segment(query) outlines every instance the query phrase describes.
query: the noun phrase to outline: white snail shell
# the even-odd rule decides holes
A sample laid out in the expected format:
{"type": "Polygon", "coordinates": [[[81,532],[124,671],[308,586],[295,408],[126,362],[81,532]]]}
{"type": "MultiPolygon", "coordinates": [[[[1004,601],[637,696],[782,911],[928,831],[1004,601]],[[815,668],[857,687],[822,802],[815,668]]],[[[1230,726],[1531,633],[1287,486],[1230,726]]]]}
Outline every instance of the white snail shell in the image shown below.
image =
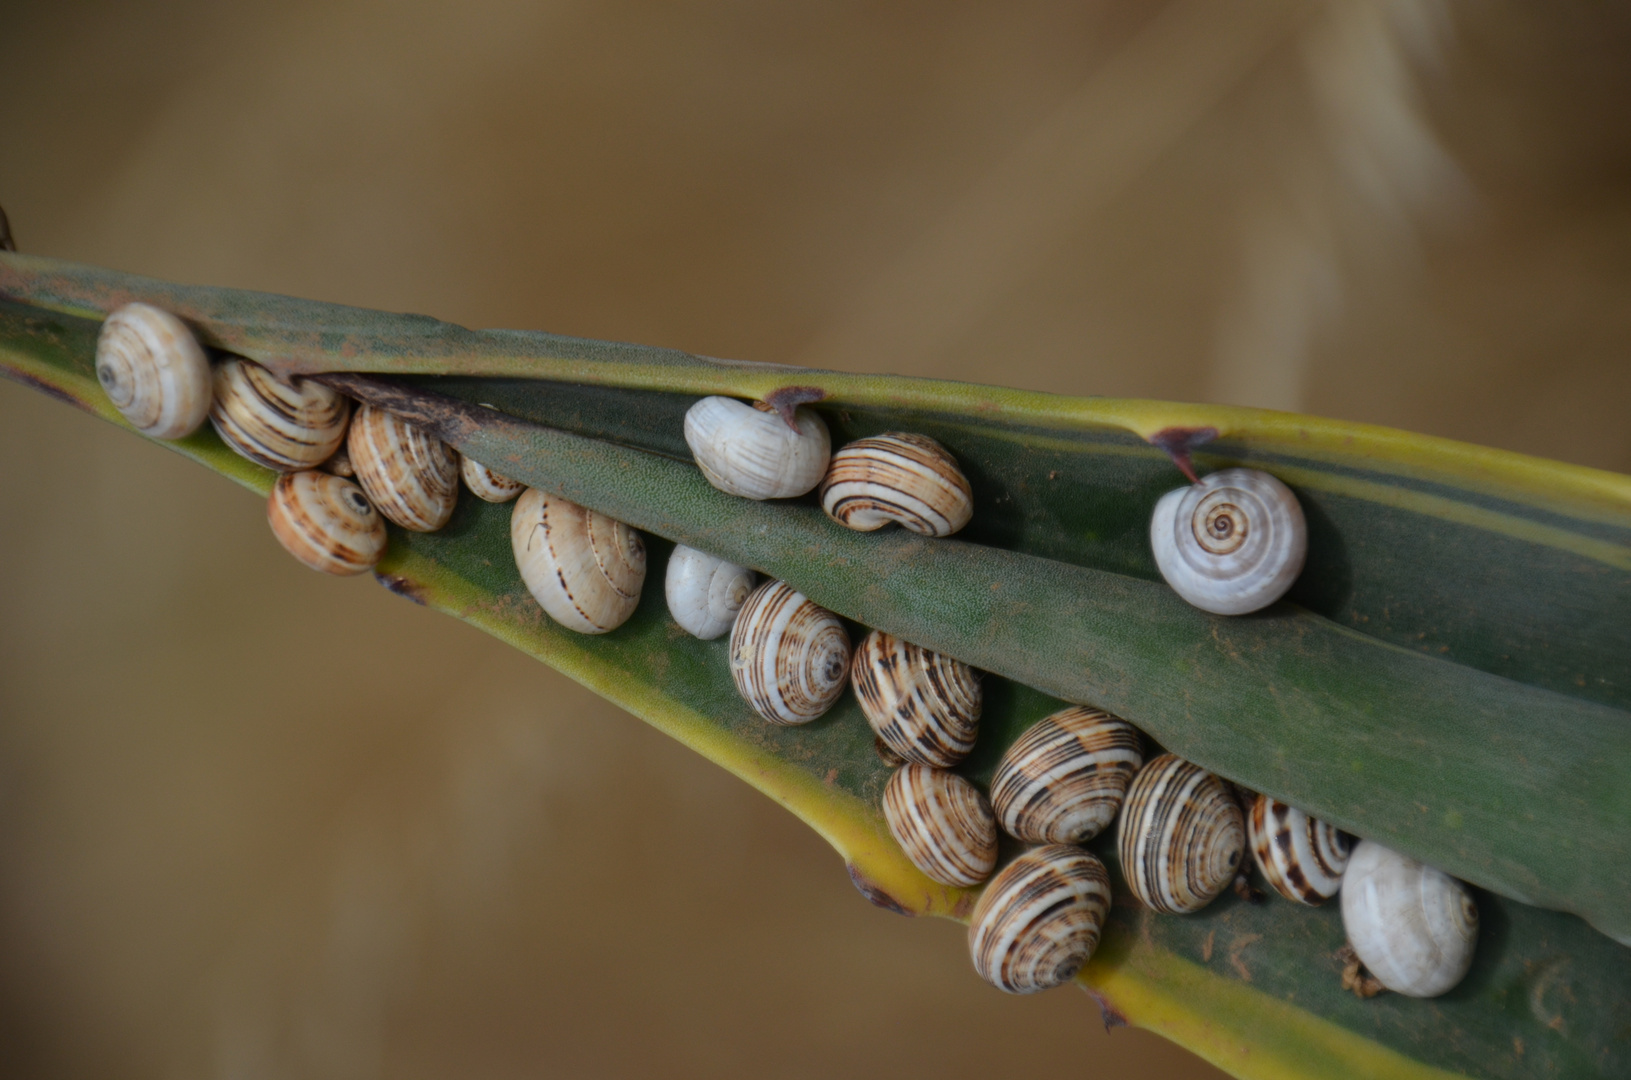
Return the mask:
{"type": "Polygon", "coordinates": [[[516,498],[526,489],[526,485],[501,474],[465,455],[460,455],[460,473],[468,489],[479,498],[490,503],[500,504],[516,498]]]}
{"type": "Polygon", "coordinates": [[[748,596],[756,586],[757,574],[752,570],[683,545],[677,545],[670,558],[665,577],[665,594],[669,610],[676,622],[689,633],[703,640],[714,640],[730,630],[748,596]]]}
{"type": "Polygon", "coordinates": [[[825,474],[830,456],[830,436],[820,416],[802,406],[795,410],[796,433],[769,405],[749,405],[731,398],[715,396],[700,399],[686,412],[683,434],[707,480],[715,487],[730,494],[757,500],[794,497],[813,490],[825,474]]]}
{"type": "Polygon", "coordinates": [[[528,489],[515,503],[511,520],[512,551],[523,581],[545,612],[561,625],[585,634],[606,633],[623,624],[637,609],[646,569],[644,544],[638,531],[605,515],[535,489],[528,489]]]}
{"type": "Polygon", "coordinates": [[[1302,811],[1259,793],[1247,815],[1248,839],[1256,864],[1270,886],[1287,899],[1315,906],[1337,895],[1350,854],[1352,842],[1348,835],[1331,825],[1311,817],[1302,811]]]}
{"type": "Polygon", "coordinates": [[[117,309],[104,320],[97,342],[95,364],[97,379],[123,417],[141,432],[154,438],[179,439],[195,431],[208,415],[212,390],[210,367],[204,351],[185,324],[170,313],[138,301],[117,309]]]}
{"type": "Polygon", "coordinates": [[[1107,870],[1097,857],[1078,847],[1049,844],[1023,853],[991,880],[977,903],[970,923],[969,944],[975,969],[983,979],[1002,990],[1018,994],[1038,992],[1071,980],[1091,956],[1098,944],[1103,922],[1112,901],[1107,870]]]}
{"type": "Polygon", "coordinates": [[[1217,776],[1172,754],[1165,754],[1149,762],[1131,783],[1120,822],[1118,836],[1118,854],[1130,891],[1149,908],[1164,913],[1188,913],[1200,910],[1234,880],[1244,854],[1245,828],[1242,812],[1230,786],[1217,776]]]}
{"type": "Polygon", "coordinates": [[[1296,495],[1276,478],[1264,472],[1236,468],[1210,474],[1198,483],[1166,493],[1157,503],[1149,529],[1156,563],[1169,585],[1191,605],[1216,614],[1237,615],[1259,610],[1280,598],[1291,587],[1304,565],[1306,550],[1306,522],[1296,495]]]}
{"type": "Polygon", "coordinates": [[[456,504],[458,489],[458,468],[453,452],[445,443],[416,426],[384,410],[361,403],[353,419],[347,445],[351,466],[373,505],[390,520],[411,531],[432,532],[446,524],[456,504]]]}
{"type": "Polygon", "coordinates": [[[1348,939],[1361,962],[1386,988],[1411,997],[1426,998],[1441,995],[1459,983],[1471,966],[1478,932],[1478,911],[1470,892],[1462,883],[1436,869],[1370,841],[1362,839],[1352,850],[1341,888],[1341,911],[1348,939]]]}
{"type": "Polygon", "coordinates": [[[740,694],[761,717],[775,724],[796,725],[816,720],[834,704],[845,688],[850,662],[850,643],[839,617],[812,602],[785,582],[771,579],[758,587],[747,599],[733,626],[729,643],[731,671],[740,694]]]}
{"type": "Polygon", "coordinates": [[[1143,764],[1139,734],[1131,724],[1100,710],[1076,706],[1056,712],[1033,725],[1005,751],[991,782],[991,796],[1000,824],[1011,836],[1034,843],[1081,843],[1096,835],[1111,823],[1121,806],[1130,782],[1143,764]]]}
{"type": "Polygon", "coordinates": [[[303,471],[283,474],[274,484],[268,503],[268,521],[277,540],[295,558],[312,569],[336,575],[353,575],[365,572],[379,562],[388,543],[385,522],[368,501],[362,489],[350,481],[322,471],[303,471]]]}
{"type": "Polygon", "coordinates": [[[972,516],[972,490],[954,457],[933,439],[918,434],[888,433],[851,442],[833,455],[819,493],[823,510],[837,522],[859,531],[873,531],[893,521],[919,534],[937,537],[951,535],[966,525],[972,516]]]}
{"type": "Polygon", "coordinates": [[[928,877],[945,885],[971,887],[991,876],[997,857],[997,827],[987,800],[971,782],[951,772],[915,763],[906,763],[891,776],[883,796],[883,808],[888,828],[910,860],[928,877]]]}
{"type": "Polygon", "coordinates": [[[227,445],[244,457],[273,470],[288,471],[314,468],[329,459],[343,443],[350,414],[350,399],[317,381],[297,378],[285,381],[252,361],[234,357],[217,364],[214,374],[214,395],[209,415],[212,425],[227,445]]]}
{"type": "Polygon", "coordinates": [[[871,727],[882,742],[903,760],[947,768],[961,760],[974,748],[982,702],[980,675],[969,666],[879,631],[872,631],[856,649],[850,668],[855,694],[871,727]]]}

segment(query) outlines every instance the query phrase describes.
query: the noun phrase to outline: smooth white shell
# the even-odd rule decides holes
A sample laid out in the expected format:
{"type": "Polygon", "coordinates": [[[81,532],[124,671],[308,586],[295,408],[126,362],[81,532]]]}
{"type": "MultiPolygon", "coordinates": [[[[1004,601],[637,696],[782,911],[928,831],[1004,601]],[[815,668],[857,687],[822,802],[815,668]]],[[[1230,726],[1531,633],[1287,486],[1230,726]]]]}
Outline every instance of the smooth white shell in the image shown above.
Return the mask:
{"type": "Polygon", "coordinates": [[[833,454],[819,493],[823,511],[839,523],[858,531],[873,531],[893,521],[914,532],[937,537],[951,535],[965,526],[972,517],[972,491],[955,458],[932,438],[912,433],[889,433],[852,442],[833,454]]]}
{"type": "Polygon", "coordinates": [[[1215,614],[1238,615],[1258,610],[1276,601],[1292,586],[1303,566],[1306,553],[1306,522],[1295,494],[1275,477],[1257,470],[1229,469],[1208,475],[1198,483],[1166,493],[1156,504],[1149,530],[1156,563],[1169,585],[1190,604],[1215,614]]]}
{"type": "Polygon", "coordinates": [[[729,398],[714,396],[701,399],[687,411],[683,434],[707,480],[724,492],[756,500],[795,497],[814,489],[826,472],[830,455],[830,437],[824,422],[814,412],[801,407],[795,410],[796,433],[770,406],[754,406],[729,398]]]}
{"type": "Polygon", "coordinates": [[[1358,958],[1386,988],[1407,996],[1423,998],[1440,996],[1458,984],[1472,965],[1478,930],[1478,912],[1468,888],[1451,876],[1371,841],[1359,841],[1350,856],[1341,889],[1341,906],[1344,928],[1358,958]]]}
{"type": "Polygon", "coordinates": [[[268,521],[280,545],[303,564],[317,571],[344,576],[364,573],[380,560],[388,543],[384,518],[372,507],[361,488],[350,481],[322,471],[303,471],[285,474],[276,481],[268,501],[268,521]]]}
{"type": "Polygon", "coordinates": [[[204,351],[185,324],[170,313],[138,301],[119,308],[105,319],[97,341],[95,367],[98,380],[123,417],[144,434],[157,438],[178,439],[194,432],[203,422],[210,408],[212,389],[210,366],[204,351]]]}
{"type": "Polygon", "coordinates": [[[836,702],[846,686],[850,661],[850,642],[839,618],[810,600],[783,581],[770,580],[751,593],[733,625],[729,644],[731,672],[741,695],[760,716],[774,724],[795,725],[816,720],[836,702]]]}
{"type": "Polygon", "coordinates": [[[1075,846],[1047,845],[1021,854],[989,883],[977,903],[970,922],[969,939],[971,958],[980,977],[1002,990],[1018,994],[1034,993],[1069,981],[1090,958],[1098,943],[1103,921],[1111,905],[1111,890],[1106,868],[1095,855],[1075,846]]]}
{"type": "Polygon", "coordinates": [[[526,489],[526,485],[496,472],[467,456],[460,455],[460,472],[467,488],[483,501],[499,504],[515,499],[526,489]]]}
{"type": "Polygon", "coordinates": [[[987,800],[971,782],[949,771],[909,762],[897,770],[886,785],[882,803],[887,826],[908,857],[925,875],[942,884],[964,887],[973,886],[989,877],[996,863],[998,838],[996,823],[987,800]]]}
{"type": "Polygon", "coordinates": [[[605,515],[535,489],[528,489],[515,503],[511,520],[512,551],[524,583],[546,613],[563,626],[587,634],[606,633],[623,624],[637,609],[646,569],[645,549],[638,531],[605,515]]]}
{"type": "Polygon", "coordinates": [[[357,479],[376,508],[393,522],[411,531],[432,532],[446,524],[455,508],[458,492],[458,467],[451,447],[422,429],[384,410],[362,403],[355,412],[347,442],[348,457],[357,479]]]}
{"type": "Polygon", "coordinates": [[[757,583],[755,571],[683,545],[677,545],[670,558],[665,577],[665,594],[669,610],[676,622],[689,633],[703,640],[714,640],[731,629],[741,608],[757,583]]]}
{"type": "Polygon", "coordinates": [[[882,743],[901,759],[947,768],[962,760],[974,747],[983,700],[980,674],[967,665],[880,631],[872,631],[854,651],[851,674],[856,697],[868,722],[882,743]]]}
{"type": "Polygon", "coordinates": [[[214,373],[214,395],[209,414],[212,425],[226,444],[245,458],[280,472],[315,468],[335,454],[344,441],[351,408],[349,399],[322,383],[307,379],[282,380],[255,362],[232,356],[216,366],[214,373]]]}
{"type": "Polygon", "coordinates": [[[1247,817],[1249,846],[1258,867],[1267,882],[1276,892],[1290,900],[1315,906],[1337,895],[1353,844],[1347,834],[1287,804],[1260,794],[1256,798],[1247,817]]]}

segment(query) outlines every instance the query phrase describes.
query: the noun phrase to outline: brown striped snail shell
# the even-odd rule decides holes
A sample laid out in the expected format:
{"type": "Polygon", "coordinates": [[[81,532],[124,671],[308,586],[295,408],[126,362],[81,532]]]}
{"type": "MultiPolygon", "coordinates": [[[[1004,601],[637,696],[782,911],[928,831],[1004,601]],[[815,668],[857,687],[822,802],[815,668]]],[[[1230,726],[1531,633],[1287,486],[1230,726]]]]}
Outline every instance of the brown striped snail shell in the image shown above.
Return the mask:
{"type": "Polygon", "coordinates": [[[546,613],[563,626],[587,634],[606,633],[623,624],[637,609],[646,569],[645,547],[638,531],[605,515],[535,489],[528,489],[515,503],[511,520],[512,551],[524,583],[546,613]]]}
{"type": "Polygon", "coordinates": [[[1344,928],[1357,957],[1386,988],[1407,996],[1425,998],[1441,995],[1458,984],[1470,968],[1475,951],[1479,921],[1477,906],[1465,885],[1441,871],[1368,840],[1361,840],[1351,852],[1341,889],[1341,908],[1344,928]]]}
{"type": "Polygon", "coordinates": [[[466,486],[476,496],[486,502],[500,504],[516,498],[526,489],[526,485],[494,471],[466,455],[460,455],[460,472],[466,486]]]}
{"type": "Polygon", "coordinates": [[[752,570],[683,545],[676,545],[668,563],[665,578],[665,595],[670,613],[678,624],[689,633],[703,640],[714,640],[730,630],[747,598],[756,585],[757,574],[752,570]]]}
{"type": "Polygon", "coordinates": [[[243,457],[274,470],[289,471],[314,468],[329,459],[343,443],[350,414],[350,400],[322,383],[307,379],[283,380],[255,362],[233,356],[216,365],[214,376],[214,398],[209,412],[211,423],[224,442],[243,457]]]}
{"type": "Polygon", "coordinates": [[[987,800],[971,782],[951,772],[915,763],[906,763],[891,776],[883,794],[883,808],[888,828],[912,863],[927,876],[942,884],[963,887],[973,886],[990,876],[997,858],[997,827],[987,800]]]}
{"type": "Polygon", "coordinates": [[[1266,881],[1280,895],[1302,904],[1317,905],[1337,895],[1352,846],[1351,838],[1340,830],[1289,805],[1260,794],[1255,799],[1247,816],[1248,841],[1256,863],[1266,881]]]}
{"type": "Polygon", "coordinates": [[[850,643],[839,617],[812,602],[785,582],[771,579],[758,587],[747,599],[733,624],[729,645],[731,672],[741,695],[760,716],[774,724],[795,725],[816,720],[834,704],[845,689],[850,663],[850,643]]]}
{"type": "Polygon", "coordinates": [[[824,421],[812,411],[799,406],[794,412],[795,432],[772,407],[759,403],[749,405],[731,398],[715,396],[700,399],[686,412],[683,434],[703,474],[713,486],[728,493],[756,500],[795,497],[813,490],[825,474],[830,456],[830,437],[824,421]]]}
{"type": "Polygon", "coordinates": [[[347,443],[348,454],[357,479],[376,508],[397,525],[413,531],[432,532],[446,524],[456,504],[458,489],[458,467],[452,450],[445,443],[416,426],[384,410],[363,403],[356,409],[347,443]]]}
{"type": "Polygon", "coordinates": [[[974,967],[982,979],[1005,991],[1018,994],[1035,993],[1070,981],[1093,954],[1112,898],[1108,874],[1100,859],[1077,846],[1047,845],[1023,853],[993,878],[977,902],[970,924],[969,941],[974,967]]]}
{"type": "Polygon", "coordinates": [[[350,481],[322,471],[303,471],[283,474],[274,484],[268,503],[268,521],[277,540],[295,558],[312,569],[336,575],[353,575],[365,572],[379,562],[388,543],[384,520],[372,507],[361,488],[350,481]]]}
{"type": "Polygon", "coordinates": [[[1291,587],[1304,565],[1307,543],[1305,518],[1295,494],[1275,477],[1261,471],[1235,468],[1210,474],[1198,483],[1169,492],[1157,502],[1149,530],[1155,560],[1165,580],[1185,601],[1203,610],[1226,616],[1254,612],[1276,601],[1291,587]]]}
{"type": "Polygon", "coordinates": [[[101,327],[94,356],[97,379],[121,415],[141,432],[155,438],[178,439],[192,433],[202,424],[210,408],[212,384],[209,360],[189,328],[174,315],[145,303],[136,302],[122,306],[109,315],[101,327]]]}
{"type": "Polygon", "coordinates": [[[879,631],[872,631],[856,649],[850,667],[855,694],[870,725],[884,744],[905,760],[944,768],[956,764],[974,748],[982,702],[980,675],[967,665],[879,631]]]}
{"type": "Polygon", "coordinates": [[[1097,709],[1074,706],[1055,713],[1036,723],[1008,748],[999,763],[991,784],[991,799],[1003,829],[1014,837],[1034,843],[1081,843],[1108,827],[1121,806],[1130,782],[1143,763],[1139,734],[1130,723],[1097,709]]]}
{"type": "Polygon", "coordinates": [[[343,442],[335,451],[320,467],[325,471],[337,476],[348,478],[355,477],[355,471],[351,464],[348,449],[343,442]]]}
{"type": "Polygon", "coordinates": [[[949,536],[964,527],[972,517],[972,491],[955,458],[933,439],[918,434],[888,433],[851,442],[833,455],[819,493],[823,510],[836,521],[856,531],[873,531],[893,521],[914,532],[935,537],[949,536]]]}
{"type": "Polygon", "coordinates": [[[1244,854],[1245,828],[1242,811],[1227,783],[1217,776],[1172,754],[1165,754],[1149,762],[1132,781],[1121,817],[1118,835],[1118,855],[1130,889],[1139,900],[1154,911],[1181,914],[1200,910],[1234,880],[1244,854]]]}

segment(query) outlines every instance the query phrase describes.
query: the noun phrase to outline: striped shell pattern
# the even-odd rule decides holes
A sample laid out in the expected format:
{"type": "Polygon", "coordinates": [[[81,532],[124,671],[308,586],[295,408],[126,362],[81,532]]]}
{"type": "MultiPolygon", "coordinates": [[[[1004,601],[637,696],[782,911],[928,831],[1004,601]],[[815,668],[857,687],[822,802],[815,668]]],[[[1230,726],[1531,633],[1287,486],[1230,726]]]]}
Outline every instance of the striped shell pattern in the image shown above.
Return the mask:
{"type": "Polygon", "coordinates": [[[991,799],[1003,829],[1017,838],[1036,843],[1080,843],[1098,834],[1114,820],[1132,779],[1143,763],[1139,734],[1130,723],[1096,709],[1074,706],[1055,713],[1032,725],[1004,754],[991,781],[991,799]]]}
{"type": "Polygon", "coordinates": [[[277,540],[292,555],[309,568],[336,575],[356,575],[367,571],[380,560],[388,543],[385,523],[356,484],[332,474],[314,470],[282,474],[274,485],[268,503],[268,521],[277,540]]]}
{"type": "Polygon", "coordinates": [[[1009,993],[1028,994],[1057,986],[1072,979],[1097,948],[1103,922],[1111,905],[1111,889],[1105,865],[1089,852],[1073,846],[1047,845],[1022,853],[989,883],[976,905],[969,928],[970,953],[977,973],[989,983],[1009,993]]]}
{"type": "Polygon", "coordinates": [[[858,531],[873,531],[893,521],[914,532],[937,537],[951,535],[965,526],[972,516],[972,489],[954,458],[936,440],[917,434],[889,433],[852,442],[833,455],[819,493],[823,510],[836,521],[858,531]]]}
{"type": "Polygon", "coordinates": [[[856,649],[852,665],[852,682],[862,710],[879,739],[902,759],[945,768],[957,763],[974,748],[982,700],[980,675],[967,665],[879,631],[871,632],[856,649]]]}
{"type": "Polygon", "coordinates": [[[456,504],[458,492],[458,466],[452,450],[438,438],[384,410],[360,404],[353,419],[346,447],[357,479],[376,508],[397,525],[413,531],[432,532],[446,524],[456,504]]]}
{"type": "Polygon", "coordinates": [[[845,688],[850,666],[850,643],[841,621],[831,612],[813,603],[785,582],[773,580],[761,584],[748,598],[736,618],[729,641],[731,671],[740,694],[762,718],[780,725],[797,725],[816,720],[834,704],[845,688]]]}
{"type": "Polygon", "coordinates": [[[297,378],[285,381],[252,361],[230,357],[216,366],[214,374],[214,396],[210,411],[211,423],[224,442],[243,457],[274,470],[287,471],[314,468],[330,458],[343,443],[351,408],[349,399],[317,381],[297,378]]]}
{"type": "Polygon", "coordinates": [[[1139,900],[1154,911],[1181,914],[1200,910],[1235,879],[1244,853],[1246,823],[1230,785],[1215,775],[1170,753],[1149,762],[1132,782],[1121,818],[1118,835],[1118,854],[1129,888],[1139,900]]]}
{"type": "Polygon", "coordinates": [[[504,503],[518,497],[525,489],[526,485],[496,472],[467,456],[460,455],[460,472],[467,488],[481,500],[491,503],[504,503]]]}
{"type": "Polygon", "coordinates": [[[1340,830],[1295,808],[1264,795],[1257,795],[1247,819],[1249,843],[1257,866],[1270,886],[1283,897],[1303,904],[1317,905],[1338,895],[1352,846],[1352,839],[1340,830]]]}
{"type": "Polygon", "coordinates": [[[991,875],[997,856],[997,827],[988,803],[975,785],[950,771],[909,762],[892,774],[883,794],[883,808],[888,828],[912,863],[931,879],[946,885],[966,887],[976,885],[991,875]]]}
{"type": "Polygon", "coordinates": [[[626,622],[638,606],[646,570],[646,553],[638,531],[605,515],[535,489],[528,489],[516,502],[511,517],[512,552],[524,583],[546,613],[562,626],[586,634],[605,634],[626,622]]]}

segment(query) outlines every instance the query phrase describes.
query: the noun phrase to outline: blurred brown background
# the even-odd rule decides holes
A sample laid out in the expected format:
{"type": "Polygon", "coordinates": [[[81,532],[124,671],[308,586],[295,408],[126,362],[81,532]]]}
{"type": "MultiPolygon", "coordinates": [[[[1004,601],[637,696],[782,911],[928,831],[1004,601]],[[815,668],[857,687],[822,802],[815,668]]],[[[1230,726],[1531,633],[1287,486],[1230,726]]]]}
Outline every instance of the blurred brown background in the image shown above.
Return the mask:
{"type": "MultiPolygon", "coordinates": [[[[530,2],[221,4],[0,0],[0,194],[22,249],[152,274],[511,326],[670,345],[713,355],[964,378],[1058,391],[1244,403],[1379,422],[1621,470],[1631,465],[1631,19],[1624,5],[1389,0],[952,4],[530,2]]],[[[974,979],[956,925],[901,919],[867,907],[817,837],[749,788],[516,652],[362,581],[319,580],[278,551],[255,500],[223,480],[9,383],[0,387],[0,1056],[7,1074],[47,1077],[359,1077],[699,1075],[1216,1075],[1193,1058],[1142,1031],[1103,1032],[1091,1001],[1071,991],[1010,1000],[974,979]]]]}

